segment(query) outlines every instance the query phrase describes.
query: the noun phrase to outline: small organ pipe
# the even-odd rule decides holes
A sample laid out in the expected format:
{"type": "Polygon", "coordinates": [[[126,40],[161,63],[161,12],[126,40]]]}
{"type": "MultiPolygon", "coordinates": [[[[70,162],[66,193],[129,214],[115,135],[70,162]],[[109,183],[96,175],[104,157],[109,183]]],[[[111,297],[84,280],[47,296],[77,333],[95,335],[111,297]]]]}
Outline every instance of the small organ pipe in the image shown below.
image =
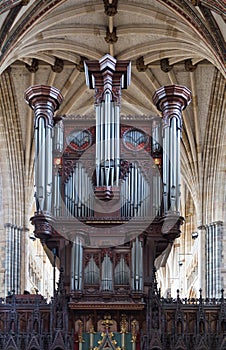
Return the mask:
{"type": "Polygon", "coordinates": [[[134,169],[134,207],[137,211],[138,207],[137,206],[138,204],[137,189],[138,185],[137,172],[137,165],[135,162],[134,169]]]}
{"type": "Polygon", "coordinates": [[[74,241],[71,249],[71,289],[74,290],[75,290],[74,275],[75,277],[75,256],[74,241]]]}
{"type": "Polygon", "coordinates": [[[139,265],[140,261],[139,256],[139,252],[138,239],[136,236],[135,249],[135,281],[136,285],[135,289],[138,290],[139,290],[139,269],[140,269],[139,265]]]}
{"type": "Polygon", "coordinates": [[[59,192],[58,183],[58,171],[55,171],[54,176],[53,182],[54,188],[54,199],[53,210],[54,216],[58,216],[57,210],[58,196],[58,190],[59,192]]]}
{"type": "Polygon", "coordinates": [[[57,152],[62,153],[63,151],[63,143],[64,133],[63,124],[62,120],[61,120],[57,122],[53,130],[54,130],[54,151],[57,152]]]}
{"type": "Polygon", "coordinates": [[[148,211],[150,210],[150,185],[145,178],[145,175],[137,162],[133,164],[132,163],[124,180],[121,184],[121,215],[125,217],[132,217],[134,216],[139,217],[143,217],[152,214],[148,211]]]}
{"type": "Polygon", "coordinates": [[[93,215],[93,198],[92,181],[86,171],[81,162],[78,162],[75,166],[70,175],[65,183],[65,204],[67,209],[68,215],[72,215],[76,217],[84,217],[93,215]]]}
{"type": "Polygon", "coordinates": [[[82,265],[83,259],[83,251],[82,242],[80,239],[79,244],[79,254],[80,262],[78,271],[79,275],[79,286],[78,286],[81,291],[82,288],[82,284],[83,268],[83,263],[82,265]]]}
{"type": "Polygon", "coordinates": [[[76,236],[75,242],[73,243],[74,257],[74,289],[77,290],[81,290],[82,286],[82,246],[82,242],[80,238],[81,237],[76,236]]]}
{"type": "Polygon", "coordinates": [[[143,260],[142,245],[138,237],[135,237],[137,238],[133,241],[132,248],[132,267],[131,265],[132,273],[132,289],[137,291],[141,291],[143,288],[143,260]]]}
{"type": "Polygon", "coordinates": [[[100,138],[101,120],[101,106],[99,105],[97,106],[96,107],[96,144],[96,176],[97,186],[99,186],[100,167],[101,157],[101,147],[100,142],[101,136],[100,138]]]}

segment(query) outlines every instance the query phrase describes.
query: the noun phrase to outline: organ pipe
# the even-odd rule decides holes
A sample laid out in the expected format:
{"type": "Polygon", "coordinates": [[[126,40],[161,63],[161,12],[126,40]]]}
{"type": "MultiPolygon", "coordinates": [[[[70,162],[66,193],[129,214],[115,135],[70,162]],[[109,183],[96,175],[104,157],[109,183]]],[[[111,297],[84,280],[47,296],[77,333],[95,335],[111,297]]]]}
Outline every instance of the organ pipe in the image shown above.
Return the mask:
{"type": "Polygon", "coordinates": [[[131,268],[132,274],[132,289],[135,291],[142,291],[143,287],[143,249],[142,244],[138,237],[136,237],[132,244],[132,264],[131,268]]]}
{"type": "Polygon", "coordinates": [[[72,290],[81,290],[82,288],[82,275],[83,271],[82,267],[83,254],[82,241],[80,237],[78,236],[76,236],[75,240],[73,243],[72,249],[71,268],[71,282],[72,290]]]}
{"type": "Polygon", "coordinates": [[[52,134],[54,112],[58,109],[60,104],[62,101],[62,96],[56,88],[50,86],[36,85],[37,86],[32,86],[25,91],[25,100],[34,111],[35,119],[34,127],[35,125],[35,182],[37,210],[39,212],[46,212],[51,214],[52,210],[52,180],[53,176],[52,157],[52,145],[53,141],[52,134]]]}
{"type": "Polygon", "coordinates": [[[110,257],[106,254],[104,257],[102,264],[102,290],[105,291],[109,291],[113,290],[113,280],[112,267],[112,263],[110,257]]]}
{"type": "Polygon", "coordinates": [[[86,80],[87,84],[90,88],[95,88],[96,132],[96,177],[95,192],[97,196],[107,199],[110,194],[110,197],[114,187],[119,187],[120,161],[120,105],[121,89],[126,88],[130,81],[130,65],[129,61],[118,61],[113,57],[107,54],[98,61],[85,61],[86,80]]]}
{"type": "Polygon", "coordinates": [[[191,93],[185,86],[171,85],[169,86],[164,86],[156,91],[153,97],[153,101],[162,113],[163,121],[163,195],[164,213],[179,213],[180,183],[180,144],[182,121],[182,112],[191,101],[191,93]]]}
{"type": "Polygon", "coordinates": [[[72,215],[76,217],[88,217],[93,215],[93,198],[92,181],[81,162],[77,162],[74,167],[64,186],[65,190],[65,203],[67,210],[67,214],[68,216],[72,215]]]}
{"type": "Polygon", "coordinates": [[[64,142],[63,144],[64,138],[64,132],[63,121],[61,120],[57,120],[56,118],[56,123],[54,127],[54,152],[62,154],[63,150],[64,142]]]}
{"type": "Polygon", "coordinates": [[[150,215],[150,185],[146,178],[144,173],[137,162],[131,164],[127,175],[124,180],[121,184],[121,217],[145,217],[146,215],[150,215]]]}

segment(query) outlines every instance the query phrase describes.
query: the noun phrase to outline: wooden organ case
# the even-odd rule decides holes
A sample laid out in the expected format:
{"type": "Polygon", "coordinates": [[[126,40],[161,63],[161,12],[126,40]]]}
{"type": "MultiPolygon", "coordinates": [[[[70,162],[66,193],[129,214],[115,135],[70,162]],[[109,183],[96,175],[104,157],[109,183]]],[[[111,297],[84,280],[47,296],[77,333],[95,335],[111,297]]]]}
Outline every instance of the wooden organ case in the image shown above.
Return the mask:
{"type": "Polygon", "coordinates": [[[76,116],[53,116],[64,98],[56,88],[42,85],[30,87],[25,93],[25,99],[34,111],[36,148],[35,161],[35,189],[36,211],[31,220],[35,228],[35,234],[53,254],[63,273],[65,291],[68,304],[68,321],[75,333],[75,349],[140,349],[141,338],[148,337],[151,324],[150,307],[151,289],[155,283],[153,271],[154,261],[180,234],[180,227],[183,221],[179,211],[180,183],[180,142],[182,121],[181,112],[189,103],[192,95],[186,87],[174,85],[160,88],[153,96],[153,100],[163,117],[123,119],[120,115],[120,109],[122,89],[127,88],[130,82],[130,61],[118,61],[108,54],[98,61],[85,61],[86,80],[88,87],[95,90],[95,118],[87,118],[76,116]]]}

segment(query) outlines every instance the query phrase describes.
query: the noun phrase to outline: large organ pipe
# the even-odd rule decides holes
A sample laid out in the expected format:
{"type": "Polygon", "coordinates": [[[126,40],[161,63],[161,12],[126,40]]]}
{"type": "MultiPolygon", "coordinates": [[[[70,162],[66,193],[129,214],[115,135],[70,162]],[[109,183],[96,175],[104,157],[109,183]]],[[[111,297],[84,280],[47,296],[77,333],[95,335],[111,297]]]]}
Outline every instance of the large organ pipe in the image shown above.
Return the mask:
{"type": "Polygon", "coordinates": [[[177,213],[179,212],[180,182],[180,170],[179,166],[180,162],[180,143],[182,119],[182,111],[191,102],[191,93],[185,86],[171,85],[169,86],[165,86],[157,90],[153,96],[153,100],[157,107],[162,113],[164,125],[163,130],[163,191],[164,213],[166,214],[170,212],[177,213]]]}
{"type": "Polygon", "coordinates": [[[169,156],[168,152],[169,148],[169,130],[165,127],[163,130],[163,198],[164,210],[166,213],[169,209],[169,204],[168,206],[169,198],[168,200],[169,194],[169,156]]]}
{"type": "Polygon", "coordinates": [[[118,61],[113,57],[107,54],[98,61],[86,61],[85,64],[86,77],[87,85],[91,88],[95,88],[96,93],[95,97],[96,123],[96,178],[95,191],[96,195],[103,199],[108,199],[110,195],[111,197],[115,187],[119,187],[120,161],[120,121],[119,117],[120,109],[120,103],[121,89],[126,88],[130,81],[130,65],[129,61],[118,61]]]}
{"type": "Polygon", "coordinates": [[[43,117],[40,117],[37,122],[36,126],[35,127],[35,142],[36,146],[35,159],[35,188],[36,192],[35,194],[37,202],[37,210],[44,211],[45,191],[46,180],[45,175],[45,165],[46,161],[45,140],[46,135],[45,134],[45,121],[43,117]]]}
{"type": "Polygon", "coordinates": [[[52,157],[52,137],[53,117],[55,110],[57,110],[62,100],[62,96],[56,88],[50,86],[36,85],[37,86],[32,86],[25,91],[25,99],[26,101],[34,111],[35,119],[35,182],[36,194],[37,212],[47,212],[51,214],[52,210],[52,182],[53,176],[52,157]]]}

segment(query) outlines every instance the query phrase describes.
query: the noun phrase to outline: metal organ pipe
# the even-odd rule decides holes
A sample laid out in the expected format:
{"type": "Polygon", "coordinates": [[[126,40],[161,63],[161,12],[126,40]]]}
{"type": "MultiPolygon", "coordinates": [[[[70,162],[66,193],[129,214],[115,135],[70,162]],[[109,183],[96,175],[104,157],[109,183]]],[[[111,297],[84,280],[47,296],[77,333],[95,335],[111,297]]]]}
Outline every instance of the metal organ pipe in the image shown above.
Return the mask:
{"type": "Polygon", "coordinates": [[[72,290],[81,290],[82,288],[82,268],[83,254],[82,239],[78,236],[76,236],[75,240],[73,243],[71,257],[71,284],[72,290]]]}
{"type": "Polygon", "coordinates": [[[180,143],[182,120],[182,111],[191,102],[191,92],[186,87],[177,85],[171,85],[169,86],[164,86],[156,91],[153,97],[153,101],[162,114],[164,124],[163,129],[163,193],[164,213],[179,213],[180,181],[180,143]]]}
{"type": "Polygon", "coordinates": [[[145,217],[146,215],[150,215],[150,185],[138,163],[133,163],[130,167],[128,173],[125,178],[121,185],[121,217],[145,217]]]}
{"type": "Polygon", "coordinates": [[[95,194],[103,199],[109,199],[109,197],[114,190],[118,191],[115,187],[119,187],[120,163],[120,117],[121,89],[126,88],[130,84],[130,61],[118,61],[113,57],[111,55],[107,54],[98,61],[86,61],[85,64],[86,79],[87,85],[91,88],[95,88],[96,93],[95,98],[96,120],[96,179],[95,194]]]}
{"type": "Polygon", "coordinates": [[[165,127],[164,126],[163,133],[163,198],[164,212],[167,212],[169,209],[169,204],[168,206],[169,200],[169,164],[169,156],[168,152],[169,148],[169,130],[165,127]]]}
{"type": "Polygon", "coordinates": [[[104,257],[102,264],[102,290],[107,291],[111,291],[113,288],[113,278],[112,263],[110,257],[106,254],[104,257]]]}
{"type": "Polygon", "coordinates": [[[140,242],[139,237],[135,237],[137,238],[133,241],[132,250],[132,264],[131,268],[132,274],[132,290],[137,291],[142,291],[143,287],[143,249],[141,241],[140,242]]]}
{"type": "Polygon", "coordinates": [[[61,165],[61,159],[63,151],[64,129],[63,125],[63,121],[58,119],[54,127],[53,132],[53,148],[55,160],[54,161],[53,187],[53,208],[54,216],[58,217],[62,215],[62,209],[61,186],[62,182],[61,165]]]}
{"type": "Polygon", "coordinates": [[[114,129],[115,133],[115,138],[114,142],[115,142],[114,148],[116,165],[116,186],[119,186],[119,180],[120,162],[120,124],[120,108],[119,106],[115,104],[115,125],[114,129]]]}
{"type": "Polygon", "coordinates": [[[51,214],[52,210],[52,183],[53,179],[52,154],[52,146],[53,140],[52,136],[53,120],[54,111],[57,110],[63,98],[58,89],[50,86],[40,85],[32,86],[25,91],[25,99],[26,101],[34,111],[35,119],[35,180],[36,194],[37,212],[46,212],[51,214]]]}
{"type": "Polygon", "coordinates": [[[52,147],[53,143],[52,136],[52,128],[47,128],[46,133],[46,149],[48,150],[46,153],[46,162],[45,166],[46,174],[46,211],[50,213],[52,212],[52,191],[53,171],[53,166],[52,147]]]}
{"type": "Polygon", "coordinates": [[[62,215],[61,195],[61,187],[62,177],[59,172],[58,169],[55,169],[54,174],[54,185],[53,183],[54,191],[54,206],[53,208],[54,216],[58,217],[62,215]]]}
{"type": "Polygon", "coordinates": [[[120,147],[119,130],[120,126],[119,121],[119,112],[117,107],[115,103],[111,100],[112,96],[108,91],[105,95],[105,99],[100,105],[96,106],[96,173],[97,178],[96,182],[96,186],[111,186],[111,187],[119,185],[119,179],[120,147]],[[116,115],[117,121],[115,118],[116,115]]]}
{"type": "MultiPolygon", "coordinates": [[[[162,139],[162,123],[158,120],[154,120],[152,127],[152,155],[154,160],[153,169],[153,180],[152,184],[153,202],[153,210],[152,214],[154,218],[155,217],[161,214],[162,190],[162,157],[162,146],[163,148],[162,139]]],[[[166,189],[164,189],[165,193],[166,189]]]]}
{"type": "Polygon", "coordinates": [[[63,141],[64,133],[63,122],[62,120],[58,120],[54,127],[54,152],[59,152],[61,155],[63,151],[63,141]]]}
{"type": "Polygon", "coordinates": [[[92,181],[86,171],[81,162],[77,162],[75,166],[67,180],[64,185],[65,191],[65,205],[67,209],[67,214],[68,216],[72,215],[76,217],[84,217],[93,215],[93,199],[92,181]]]}
{"type": "Polygon", "coordinates": [[[36,198],[37,202],[38,210],[42,211],[44,210],[45,190],[45,183],[46,185],[45,178],[45,165],[46,161],[45,160],[45,121],[43,117],[42,117],[37,120],[37,125],[35,128],[35,141],[36,145],[35,150],[35,180],[36,198]]]}

